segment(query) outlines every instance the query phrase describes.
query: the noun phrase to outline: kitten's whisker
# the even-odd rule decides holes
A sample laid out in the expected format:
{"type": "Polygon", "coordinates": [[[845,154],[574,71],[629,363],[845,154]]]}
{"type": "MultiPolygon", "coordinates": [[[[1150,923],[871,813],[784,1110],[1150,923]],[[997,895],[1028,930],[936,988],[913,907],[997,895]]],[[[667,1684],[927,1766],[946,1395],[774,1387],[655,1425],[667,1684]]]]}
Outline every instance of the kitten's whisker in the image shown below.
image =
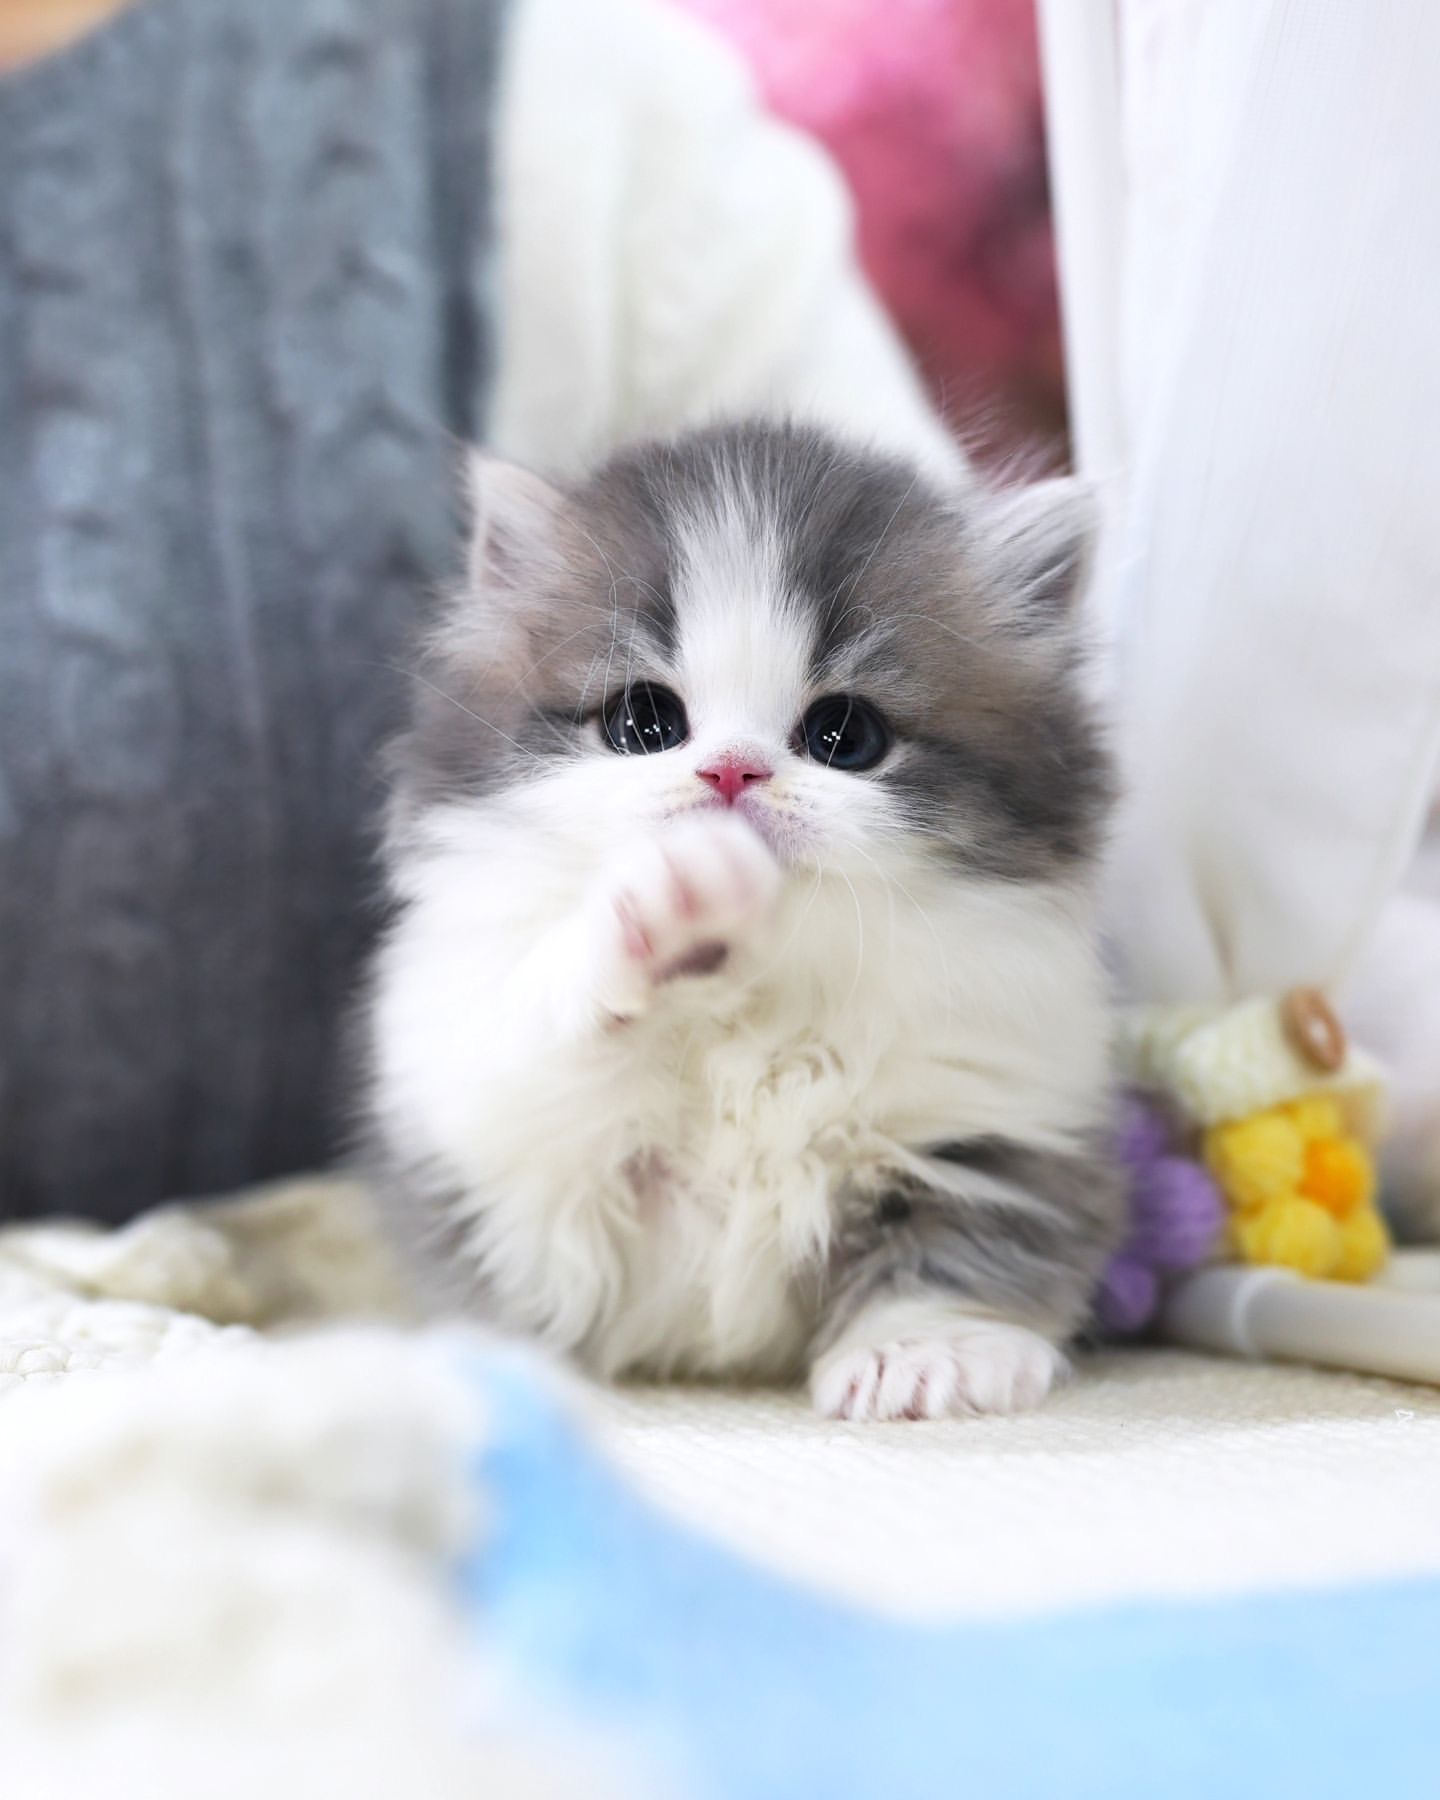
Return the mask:
{"type": "Polygon", "coordinates": [[[824,868],[817,858],[815,865],[816,879],[801,913],[785,941],[777,950],[775,955],[755,973],[746,985],[747,992],[757,986],[786,960],[814,905],[823,881],[824,868]]]}
{"type": "Polygon", "coordinates": [[[972,635],[963,633],[934,615],[926,614],[908,615],[915,623],[929,625],[945,633],[967,648],[978,649],[983,647],[982,640],[972,635]]]}
{"type": "Polygon", "coordinates": [[[863,909],[856,889],[844,871],[837,868],[836,872],[845,883],[850,892],[855,909],[857,928],[857,945],[855,974],[843,1008],[847,1011],[853,1001],[858,990],[863,970],[865,941],[863,909]]]}
{"type": "Polygon", "coordinates": [[[605,549],[578,520],[572,517],[571,522],[573,527],[597,553],[603,563],[611,581],[611,600],[613,608],[616,589],[618,585],[618,575],[605,549]]]}
{"type": "MultiPolygon", "coordinates": [[[[611,638],[606,667],[605,690],[608,694],[611,690],[611,673],[615,649],[618,642],[620,630],[620,610],[617,597],[620,577],[603,546],[578,521],[573,521],[576,530],[589,543],[601,560],[610,578],[609,607],[611,618],[611,638]]],[[[627,674],[626,689],[628,693],[629,683],[627,674]]]]}
{"type": "Polygon", "coordinates": [[[876,859],[872,856],[859,844],[855,843],[851,846],[869,865],[884,888],[887,902],[891,953],[895,952],[895,920],[894,889],[898,884],[886,876],[876,859]]]}
{"type": "Polygon", "coordinates": [[[879,879],[890,888],[897,889],[917,913],[934,943],[940,959],[946,999],[946,1031],[948,1035],[953,1019],[953,1005],[954,991],[950,976],[950,966],[943,940],[934,925],[929,912],[898,877],[885,872],[870,854],[857,844],[852,846],[874,868],[879,879]]]}
{"type": "Polygon", "coordinates": [[[664,596],[651,584],[631,572],[616,570],[607,552],[594,536],[576,521],[572,521],[576,530],[590,544],[602,561],[611,580],[612,597],[620,584],[625,583],[639,588],[648,593],[659,603],[664,604],[664,596]]]}
{"type": "Polygon", "coordinates": [[[868,571],[900,513],[909,499],[919,480],[918,470],[912,477],[905,490],[871,548],[860,568],[842,582],[835,596],[836,600],[848,585],[853,592],[868,571]]]}
{"type": "Polygon", "coordinates": [[[619,586],[623,583],[637,588],[651,595],[658,605],[665,605],[664,596],[651,584],[633,573],[617,571],[604,547],[578,521],[574,521],[575,528],[601,559],[610,578],[610,607],[613,614],[618,610],[617,595],[619,586]]]}
{"type": "Polygon", "coordinates": [[[553,646],[518,675],[512,684],[511,691],[517,693],[521,691],[525,683],[551,658],[577,639],[586,635],[591,629],[589,625],[583,625],[553,646]]]}
{"type": "Polygon", "coordinates": [[[635,587],[648,594],[662,607],[666,605],[666,597],[650,583],[632,573],[624,572],[617,578],[620,583],[635,587]]]}
{"type": "Polygon", "coordinates": [[[581,690],[574,716],[577,724],[584,718],[591,684],[598,667],[600,659],[599,651],[591,658],[581,690]]]}
{"type": "Polygon", "coordinates": [[[455,707],[463,713],[492,732],[541,767],[546,767],[543,759],[493,723],[479,714],[441,687],[416,671],[397,664],[389,664],[392,670],[416,682],[455,707]]]}
{"type": "Polygon", "coordinates": [[[619,610],[614,604],[614,595],[612,590],[612,626],[611,639],[606,664],[604,686],[604,695],[609,695],[612,691],[611,675],[616,647],[619,639],[619,610]]]}

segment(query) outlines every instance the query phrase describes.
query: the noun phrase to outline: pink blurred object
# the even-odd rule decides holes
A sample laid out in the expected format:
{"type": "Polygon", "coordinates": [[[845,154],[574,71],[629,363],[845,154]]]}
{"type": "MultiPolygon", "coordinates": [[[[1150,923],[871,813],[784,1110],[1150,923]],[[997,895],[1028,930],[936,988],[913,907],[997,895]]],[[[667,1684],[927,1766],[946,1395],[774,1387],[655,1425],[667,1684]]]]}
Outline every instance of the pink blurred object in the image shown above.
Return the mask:
{"type": "Polygon", "coordinates": [[[860,250],[867,272],[915,353],[937,399],[951,417],[1019,412],[1023,430],[1056,430],[1064,421],[1055,277],[1045,175],[1042,107],[1033,0],[674,0],[719,30],[746,56],[771,110],[823,141],[846,176],[857,204],[860,250]]]}

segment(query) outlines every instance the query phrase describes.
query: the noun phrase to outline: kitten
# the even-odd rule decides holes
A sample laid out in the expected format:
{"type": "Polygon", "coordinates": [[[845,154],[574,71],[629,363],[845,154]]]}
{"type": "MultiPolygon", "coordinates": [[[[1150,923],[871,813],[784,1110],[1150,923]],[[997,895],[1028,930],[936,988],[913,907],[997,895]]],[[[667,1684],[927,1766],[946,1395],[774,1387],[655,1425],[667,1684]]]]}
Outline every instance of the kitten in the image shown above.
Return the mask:
{"type": "Polygon", "coordinates": [[[1020,1409],[1045,1396],[1117,1231],[1118,1187],[1107,1156],[1107,1016],[1095,942],[1094,861],[1110,798],[1110,770],[1078,688],[1071,599],[1085,563],[1086,509],[1064,482],[997,497],[941,495],[905,467],[794,426],[737,424],[630,451],[566,489],[482,459],[470,577],[429,648],[412,728],[399,748],[386,858],[397,912],[376,960],[368,1016],[369,1106],[385,1211],[428,1275],[431,1294],[562,1347],[597,1371],[785,1378],[808,1368],[815,1404],[832,1417],[892,1418],[1020,1409]]]}

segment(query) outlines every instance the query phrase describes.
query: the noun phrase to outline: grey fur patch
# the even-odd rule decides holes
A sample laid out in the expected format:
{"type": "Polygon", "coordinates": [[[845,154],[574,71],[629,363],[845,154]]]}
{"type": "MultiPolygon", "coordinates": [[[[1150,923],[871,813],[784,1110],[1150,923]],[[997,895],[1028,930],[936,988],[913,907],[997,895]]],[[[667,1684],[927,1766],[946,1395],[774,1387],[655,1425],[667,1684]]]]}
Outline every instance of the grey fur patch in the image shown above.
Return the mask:
{"type": "Polygon", "coordinates": [[[567,491],[490,463],[478,477],[518,491],[478,499],[479,527],[467,587],[449,598],[409,672],[413,685],[411,725],[391,748],[392,831],[437,802],[482,798],[522,781],[538,766],[579,753],[586,723],[617,688],[643,675],[661,675],[675,647],[677,630],[668,549],[660,523],[622,467],[603,472],[591,482],[567,491]]]}
{"type": "Polygon", "coordinates": [[[373,968],[343,1027],[344,1059],[353,1076],[348,1114],[343,1122],[345,1166],[370,1195],[383,1235],[398,1257],[420,1318],[485,1316],[483,1274],[465,1242],[465,1187],[437,1161],[425,1161],[400,1154],[371,1102],[378,1083],[370,1027],[375,975],[373,968]]]}
{"type": "Polygon", "coordinates": [[[853,1192],[844,1198],[845,1216],[831,1264],[829,1290],[815,1348],[822,1353],[873,1299],[949,1295],[966,1304],[1064,1340],[1083,1327],[1104,1262],[1118,1242],[1124,1213],[1122,1184],[1117,1166],[1103,1149],[1064,1154],[1034,1149],[998,1137],[935,1146],[926,1154],[937,1165],[932,1183],[907,1170],[877,1191],[853,1192]],[[967,1197],[964,1176],[974,1176],[974,1193],[967,1197]]]}
{"type": "Polygon", "coordinates": [[[524,779],[528,769],[580,751],[584,722],[629,678],[665,679],[678,636],[676,575],[687,523],[737,496],[757,531],[773,535],[792,595],[813,618],[812,670],[817,691],[857,691],[880,707],[897,733],[899,752],[862,778],[883,785],[910,829],[958,867],[983,876],[1022,881],[1067,874],[1095,857],[1112,795],[1110,761],[1077,680],[1081,646],[1068,602],[1085,563],[1085,514],[1072,493],[1035,489],[1013,496],[942,495],[902,462],[852,450],[818,431],[800,426],[741,422],[622,452],[587,481],[560,490],[523,476],[524,505],[486,507],[471,588],[452,603],[416,673],[414,724],[395,752],[399,815],[446,798],[479,797],[524,779]]]}

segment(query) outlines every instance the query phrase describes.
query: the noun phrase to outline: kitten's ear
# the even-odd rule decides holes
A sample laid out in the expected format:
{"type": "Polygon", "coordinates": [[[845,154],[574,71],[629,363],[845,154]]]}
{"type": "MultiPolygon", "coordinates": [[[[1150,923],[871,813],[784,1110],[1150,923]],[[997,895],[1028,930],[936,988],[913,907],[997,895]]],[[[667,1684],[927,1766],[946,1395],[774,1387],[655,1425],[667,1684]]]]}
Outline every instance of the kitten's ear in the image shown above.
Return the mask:
{"type": "Polygon", "coordinates": [[[467,470],[471,520],[468,560],[469,586],[475,595],[497,598],[523,591],[536,571],[560,558],[565,514],[565,497],[545,479],[521,467],[477,450],[471,453],[467,470]]]}
{"type": "Polygon", "coordinates": [[[986,517],[987,551],[999,588],[1015,598],[1037,626],[1061,622],[1069,615],[1088,578],[1098,527],[1098,509],[1088,484],[1073,478],[1054,478],[997,495],[986,517]]]}

